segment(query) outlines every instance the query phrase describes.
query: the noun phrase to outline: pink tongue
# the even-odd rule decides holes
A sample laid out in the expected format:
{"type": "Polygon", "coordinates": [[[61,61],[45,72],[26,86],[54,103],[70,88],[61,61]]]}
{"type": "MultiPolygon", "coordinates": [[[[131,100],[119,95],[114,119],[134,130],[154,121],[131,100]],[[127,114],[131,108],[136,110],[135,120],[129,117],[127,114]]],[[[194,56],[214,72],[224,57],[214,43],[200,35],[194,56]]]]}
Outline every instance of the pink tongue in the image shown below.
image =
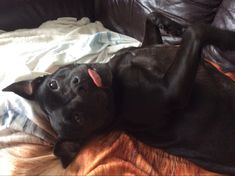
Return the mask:
{"type": "Polygon", "coordinates": [[[103,85],[102,84],[102,80],[98,73],[95,71],[91,69],[88,69],[88,73],[89,75],[92,79],[94,83],[97,87],[102,87],[103,85]]]}

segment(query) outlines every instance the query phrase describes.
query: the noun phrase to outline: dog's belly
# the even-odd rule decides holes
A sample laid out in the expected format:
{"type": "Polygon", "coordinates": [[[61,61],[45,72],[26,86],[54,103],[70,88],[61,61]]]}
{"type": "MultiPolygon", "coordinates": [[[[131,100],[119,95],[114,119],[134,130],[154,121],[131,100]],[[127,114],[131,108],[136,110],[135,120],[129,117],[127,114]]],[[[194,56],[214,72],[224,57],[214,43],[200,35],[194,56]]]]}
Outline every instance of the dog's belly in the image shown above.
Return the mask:
{"type": "MultiPolygon", "coordinates": [[[[121,110],[120,117],[124,120],[122,125],[133,135],[144,142],[156,147],[161,147],[173,154],[186,157],[203,166],[216,170],[214,167],[218,167],[220,171],[228,169],[230,167],[235,170],[235,83],[206,63],[202,63],[199,67],[192,89],[192,92],[187,104],[180,109],[162,111],[161,102],[161,94],[155,95],[149,90],[140,95],[138,89],[137,92],[128,90],[123,96],[124,98],[121,110]]],[[[144,72],[138,76],[137,72],[129,72],[125,77],[125,71],[131,69],[130,65],[125,63],[120,77],[126,78],[122,80],[125,85],[130,86],[130,80],[137,87],[143,86],[143,81],[134,82],[136,80],[141,80],[146,78],[144,72]]],[[[173,60],[171,56],[169,61],[166,65],[162,64],[162,69],[156,70],[160,76],[155,79],[160,79],[173,60]]],[[[140,64],[151,64],[153,60],[158,58],[151,57],[149,62],[144,62],[140,59],[140,64]]],[[[147,69],[145,70],[150,73],[155,71],[152,63],[152,65],[153,70],[147,69]]],[[[135,59],[134,56],[128,59],[135,59]]],[[[149,85],[147,80],[146,85],[149,85]]],[[[158,65],[158,61],[155,63],[158,65]]]]}
{"type": "Polygon", "coordinates": [[[162,117],[156,110],[155,114],[153,109],[150,109],[153,114],[145,114],[137,113],[135,114],[137,118],[142,118],[146,126],[142,126],[139,131],[139,127],[134,125],[130,132],[133,135],[144,142],[155,147],[161,148],[175,155],[188,158],[189,159],[203,167],[214,169],[213,167],[217,167],[218,171],[228,169],[228,167],[235,168],[235,103],[234,105],[235,99],[231,97],[221,99],[221,96],[225,96],[224,94],[218,95],[209,94],[210,89],[205,89],[204,85],[200,85],[204,91],[202,92],[194,89],[189,104],[183,109],[174,111],[162,117]],[[150,120],[148,124],[145,123],[150,120]]]}
{"type": "Polygon", "coordinates": [[[171,125],[166,127],[164,132],[170,129],[171,133],[167,132],[167,134],[172,136],[168,136],[166,137],[174,142],[167,141],[166,149],[170,152],[177,155],[184,156],[192,160],[202,166],[213,167],[217,166],[220,170],[231,168],[235,169],[235,94],[235,83],[226,78],[222,74],[215,71],[211,68],[207,66],[200,66],[195,82],[189,102],[185,108],[180,110],[176,110],[167,118],[170,118],[171,125]]]}
{"type": "MultiPolygon", "coordinates": [[[[173,125],[170,134],[174,137],[168,136],[166,137],[174,142],[166,141],[171,145],[163,146],[167,151],[173,154],[185,157],[193,161],[202,166],[206,166],[214,170],[216,166],[219,171],[228,169],[230,167],[235,169],[235,112],[234,106],[235,108],[234,100],[229,102],[222,102],[215,98],[209,99],[209,97],[199,98],[195,96],[191,101],[190,106],[187,106],[183,111],[177,111],[171,115],[173,125]]],[[[166,127],[165,130],[170,129],[166,127]]]]}

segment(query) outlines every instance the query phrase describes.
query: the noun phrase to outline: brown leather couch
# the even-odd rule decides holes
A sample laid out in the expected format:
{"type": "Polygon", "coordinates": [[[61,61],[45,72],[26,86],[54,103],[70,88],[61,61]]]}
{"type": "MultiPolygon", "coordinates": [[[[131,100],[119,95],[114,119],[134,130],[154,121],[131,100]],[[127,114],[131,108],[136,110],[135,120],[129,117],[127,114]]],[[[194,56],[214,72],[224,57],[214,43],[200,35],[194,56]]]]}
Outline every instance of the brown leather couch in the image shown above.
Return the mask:
{"type": "Polygon", "coordinates": [[[45,21],[57,18],[63,16],[71,16],[79,18],[83,16],[87,16],[94,20],[101,20],[105,26],[115,31],[129,35],[142,41],[146,15],[153,11],[158,11],[183,24],[189,24],[201,21],[208,23],[212,22],[221,4],[222,0],[179,0],[105,0],[34,0],[0,0],[0,28],[6,30],[13,30],[19,28],[29,28],[36,27],[45,21]]]}
{"type": "MultiPolygon", "coordinates": [[[[166,0],[89,0],[0,0],[0,29],[6,30],[8,31],[20,28],[31,28],[39,26],[42,22],[64,16],[71,16],[79,18],[85,16],[89,17],[92,21],[99,20],[109,29],[131,36],[141,41],[143,40],[144,27],[146,16],[153,11],[157,11],[167,16],[183,25],[187,25],[200,22],[209,23],[218,27],[231,30],[235,29],[235,1],[231,0],[166,0]]],[[[235,72],[235,65],[234,52],[223,52],[213,47],[208,47],[205,53],[205,58],[216,62],[224,72],[235,72]]],[[[173,37],[165,36],[167,43],[176,44],[173,37]]]]}

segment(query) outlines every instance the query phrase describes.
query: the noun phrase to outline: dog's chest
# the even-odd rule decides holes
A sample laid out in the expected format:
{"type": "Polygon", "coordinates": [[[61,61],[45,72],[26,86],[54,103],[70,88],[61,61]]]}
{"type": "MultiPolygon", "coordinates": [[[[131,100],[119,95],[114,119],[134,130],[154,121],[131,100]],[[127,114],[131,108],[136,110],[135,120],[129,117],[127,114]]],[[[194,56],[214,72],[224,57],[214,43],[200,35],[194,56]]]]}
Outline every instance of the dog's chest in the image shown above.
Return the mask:
{"type": "Polygon", "coordinates": [[[141,90],[137,88],[130,88],[129,86],[129,89],[125,87],[125,89],[119,87],[118,90],[118,94],[116,94],[117,101],[116,103],[118,118],[122,119],[122,123],[130,130],[131,127],[138,127],[138,129],[155,126],[161,125],[163,117],[161,103],[160,99],[155,99],[156,95],[151,95],[151,92],[147,92],[141,90]]]}

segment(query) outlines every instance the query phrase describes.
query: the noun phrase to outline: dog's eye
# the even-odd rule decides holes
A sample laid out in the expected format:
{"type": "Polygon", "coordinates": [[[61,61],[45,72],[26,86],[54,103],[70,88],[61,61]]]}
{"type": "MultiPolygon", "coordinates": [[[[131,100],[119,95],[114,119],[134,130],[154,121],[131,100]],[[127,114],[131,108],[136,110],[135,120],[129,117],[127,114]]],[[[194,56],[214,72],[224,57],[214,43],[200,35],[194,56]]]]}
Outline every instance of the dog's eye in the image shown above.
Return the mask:
{"type": "Polygon", "coordinates": [[[49,87],[53,90],[57,90],[59,88],[58,84],[56,80],[53,80],[49,82],[49,87]]]}
{"type": "Polygon", "coordinates": [[[78,114],[78,113],[74,115],[74,120],[75,120],[77,124],[82,125],[84,124],[84,119],[81,114],[78,114]]]}

